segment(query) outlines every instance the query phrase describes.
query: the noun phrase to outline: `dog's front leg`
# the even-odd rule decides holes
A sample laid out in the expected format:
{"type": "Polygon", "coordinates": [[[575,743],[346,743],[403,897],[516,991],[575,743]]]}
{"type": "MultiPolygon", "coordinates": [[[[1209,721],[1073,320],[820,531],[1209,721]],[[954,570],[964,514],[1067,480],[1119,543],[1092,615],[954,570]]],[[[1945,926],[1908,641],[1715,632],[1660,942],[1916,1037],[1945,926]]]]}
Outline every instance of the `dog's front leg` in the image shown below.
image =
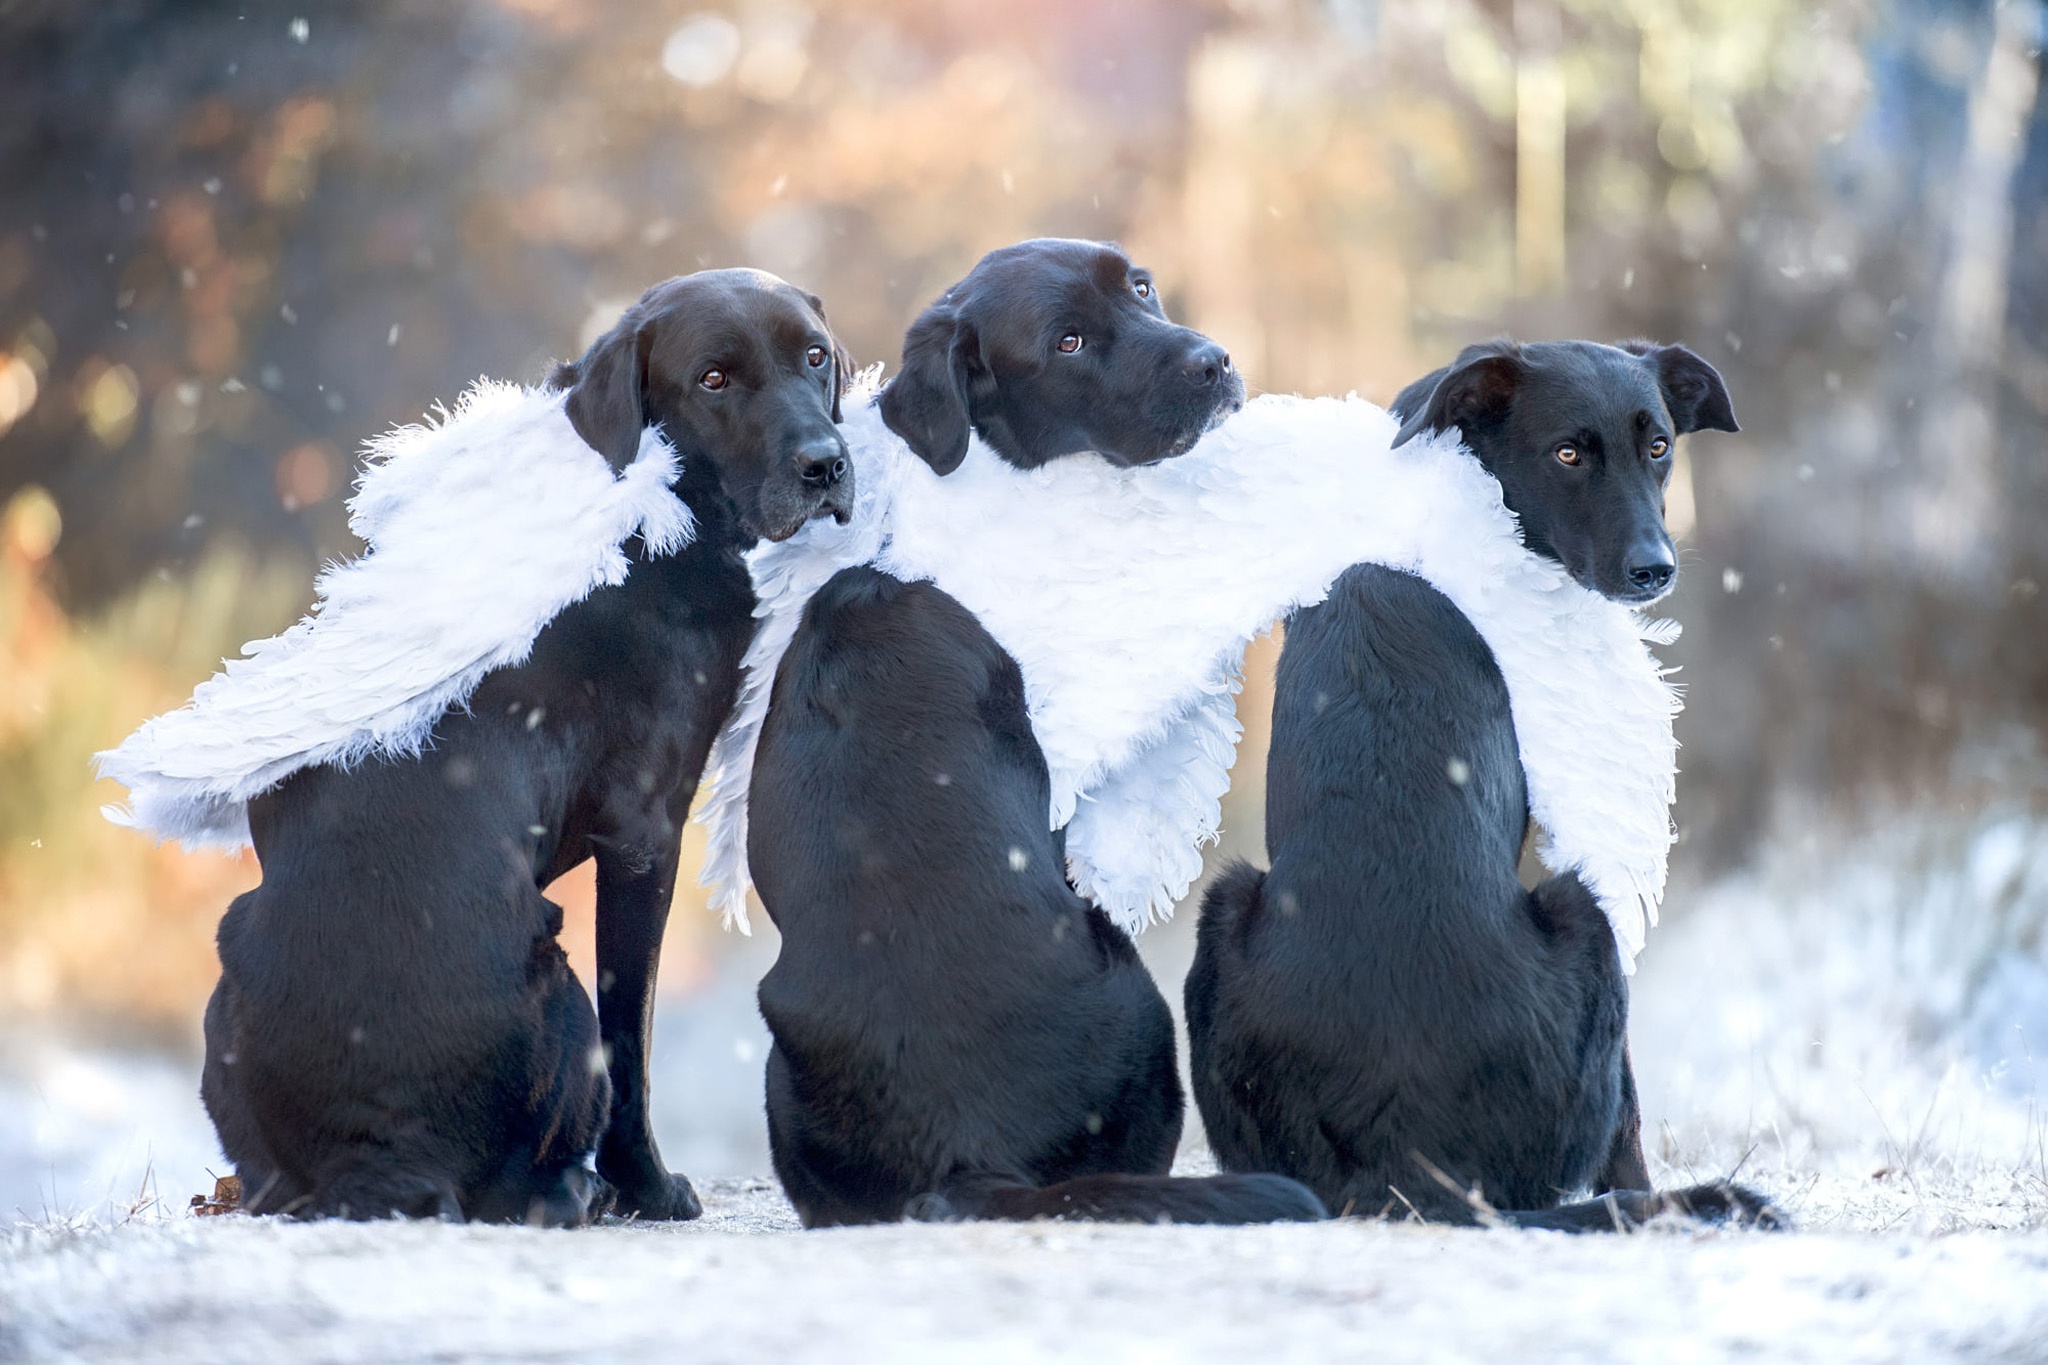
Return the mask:
{"type": "Polygon", "coordinates": [[[702,1207],[688,1179],[665,1168],[652,1130],[648,1073],[654,994],[660,954],[680,853],[680,831],[665,839],[665,849],[650,862],[614,845],[597,851],[596,935],[600,1031],[613,1092],[610,1120],[598,1151],[597,1172],[617,1191],[616,1213],[648,1219],[685,1220],[698,1218],[702,1207]]]}

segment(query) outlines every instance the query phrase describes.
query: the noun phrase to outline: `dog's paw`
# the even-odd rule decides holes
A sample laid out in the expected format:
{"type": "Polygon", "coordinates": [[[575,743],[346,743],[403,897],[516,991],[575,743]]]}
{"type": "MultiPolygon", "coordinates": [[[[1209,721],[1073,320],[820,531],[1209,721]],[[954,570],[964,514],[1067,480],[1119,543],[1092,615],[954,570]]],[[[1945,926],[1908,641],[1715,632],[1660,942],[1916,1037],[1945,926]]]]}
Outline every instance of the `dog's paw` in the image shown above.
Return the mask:
{"type": "Polygon", "coordinates": [[[1701,1221],[1763,1231],[1784,1231],[1793,1228],[1790,1218],[1766,1197],[1744,1186],[1727,1181],[1718,1181],[1666,1193],[1663,1198],[1669,1211],[1701,1221]]]}
{"type": "Polygon", "coordinates": [[[680,1174],[663,1173],[653,1179],[636,1182],[632,1185],[614,1183],[614,1199],[611,1212],[620,1218],[635,1218],[646,1221],[690,1221],[702,1216],[702,1205],[690,1181],[680,1174]]]}

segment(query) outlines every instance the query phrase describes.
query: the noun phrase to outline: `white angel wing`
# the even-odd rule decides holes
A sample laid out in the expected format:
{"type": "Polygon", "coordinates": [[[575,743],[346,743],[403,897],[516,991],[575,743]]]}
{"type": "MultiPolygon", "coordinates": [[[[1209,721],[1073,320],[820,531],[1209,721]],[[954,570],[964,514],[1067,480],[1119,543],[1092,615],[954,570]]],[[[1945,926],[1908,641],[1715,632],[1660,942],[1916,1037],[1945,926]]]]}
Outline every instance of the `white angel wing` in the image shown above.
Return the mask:
{"type": "Polygon", "coordinates": [[[1066,826],[1070,871],[1077,886],[1130,929],[1166,915],[1200,869],[1199,846],[1214,836],[1239,729],[1230,705],[1245,644],[1295,608],[1321,599],[1344,568],[1367,561],[1418,573],[1465,611],[1493,650],[1508,684],[1535,816],[1548,832],[1546,861],[1580,871],[1609,912],[1630,962],[1661,893],[1670,828],[1675,697],[1643,641],[1656,633],[1628,611],[1574,585],[1556,564],[1528,553],[1493,481],[1448,433],[1392,448],[1393,418],[1362,400],[1258,398],[1179,459],[1134,470],[1082,455],[1018,471],[975,440],[958,471],[940,479],[909,455],[867,406],[845,428],[862,474],[877,486],[849,529],[757,552],[753,562],[763,617],[742,712],[719,742],[718,792],[707,810],[715,853],[704,872],[730,922],[745,923],[745,785],[772,675],[810,593],[847,562],[870,562],[901,578],[931,580],[966,605],[1022,667],[1035,731],[1052,772],[1051,826],[1066,826]]]}
{"type": "Polygon", "coordinates": [[[130,805],[104,809],[109,819],[194,845],[238,846],[248,841],[246,802],[304,766],[419,752],[441,715],[463,705],[489,671],[524,660],[544,625],[600,585],[622,582],[630,568],[622,543],[639,533],[651,554],[679,549],[693,535],[692,515],[671,489],[679,470],[676,454],[653,428],[644,434],[636,461],[618,476],[575,432],[563,410],[564,394],[481,381],[440,424],[403,427],[368,442],[368,463],[350,505],[352,527],[371,547],[361,559],[329,566],[317,583],[318,599],[306,618],[278,636],[250,643],[182,707],[145,723],[116,749],[95,756],[99,772],[130,788],[130,805]]]}

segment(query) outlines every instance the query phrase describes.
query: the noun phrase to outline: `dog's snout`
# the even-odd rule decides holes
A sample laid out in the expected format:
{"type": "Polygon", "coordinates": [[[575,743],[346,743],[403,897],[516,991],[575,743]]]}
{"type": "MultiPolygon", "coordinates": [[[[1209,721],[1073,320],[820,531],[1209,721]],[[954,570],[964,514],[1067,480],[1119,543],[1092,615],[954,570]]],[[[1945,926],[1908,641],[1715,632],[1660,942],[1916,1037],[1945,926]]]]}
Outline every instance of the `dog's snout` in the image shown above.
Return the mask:
{"type": "Polygon", "coordinates": [[[848,458],[844,450],[836,444],[821,443],[806,448],[798,455],[798,473],[805,484],[821,489],[830,489],[845,479],[850,467],[848,458]]]}
{"type": "Polygon", "coordinates": [[[1661,538],[1639,542],[1630,552],[1624,572],[1630,587],[1638,592],[1647,593],[1660,592],[1669,586],[1676,573],[1676,564],[1670,544],[1661,538]]]}
{"type": "Polygon", "coordinates": [[[1231,361],[1227,352],[1220,345],[1210,342],[1197,347],[1188,355],[1183,368],[1188,379],[1198,387],[1209,388],[1218,385],[1231,371],[1231,361]]]}

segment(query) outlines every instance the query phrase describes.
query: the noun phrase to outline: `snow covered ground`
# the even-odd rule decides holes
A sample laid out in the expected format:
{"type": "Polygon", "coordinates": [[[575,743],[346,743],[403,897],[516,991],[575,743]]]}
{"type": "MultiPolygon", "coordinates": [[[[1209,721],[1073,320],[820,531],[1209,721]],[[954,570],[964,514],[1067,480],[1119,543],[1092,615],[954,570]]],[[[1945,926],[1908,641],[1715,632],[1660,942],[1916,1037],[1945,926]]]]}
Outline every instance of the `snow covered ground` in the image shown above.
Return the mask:
{"type": "MultiPolygon", "coordinates": [[[[301,1226],[182,1213],[220,1164],[194,1093],[196,1063],[18,1038],[0,1048],[0,1207],[21,1212],[0,1243],[0,1359],[377,1360],[580,1357],[734,1359],[1015,1358],[1112,1350],[1121,1358],[1652,1359],[2048,1359],[2048,1059],[2036,1064],[2030,1039],[2048,1037],[2048,831],[2016,819],[1952,834],[1893,832],[1826,860],[1792,850],[1739,882],[1674,894],[1637,979],[1633,1035],[1653,1167],[1665,1184],[1737,1172],[1786,1206],[1800,1230],[1782,1236],[1666,1228],[1632,1239],[1354,1224],[1232,1230],[1061,1225],[886,1228],[802,1234],[767,1174],[758,1085],[766,1045],[750,992],[775,951],[769,934],[738,944],[709,990],[663,1004],[657,1029],[659,1129],[670,1162],[700,1181],[708,1216],[682,1227],[609,1226],[573,1233],[429,1226],[301,1226]]],[[[1176,996],[1191,945],[1187,918],[1142,941],[1169,998],[1176,996]]],[[[1209,1162],[1193,1117],[1181,1167],[1204,1170],[1209,1162]]]]}
{"type": "Polygon", "coordinates": [[[801,1234],[773,1193],[758,1185],[712,1187],[705,1221],[673,1228],[608,1227],[573,1233],[415,1225],[292,1226],[235,1218],[15,1234],[0,1279],[0,1356],[209,1362],[469,1359],[894,1360],[1316,1360],[1716,1359],[1739,1355],[1791,1360],[2037,1359],[2048,1346],[2048,1235],[1654,1234],[1627,1239],[1470,1232],[1358,1223],[1243,1229],[1109,1228],[1070,1225],[895,1227],[801,1234]]]}

